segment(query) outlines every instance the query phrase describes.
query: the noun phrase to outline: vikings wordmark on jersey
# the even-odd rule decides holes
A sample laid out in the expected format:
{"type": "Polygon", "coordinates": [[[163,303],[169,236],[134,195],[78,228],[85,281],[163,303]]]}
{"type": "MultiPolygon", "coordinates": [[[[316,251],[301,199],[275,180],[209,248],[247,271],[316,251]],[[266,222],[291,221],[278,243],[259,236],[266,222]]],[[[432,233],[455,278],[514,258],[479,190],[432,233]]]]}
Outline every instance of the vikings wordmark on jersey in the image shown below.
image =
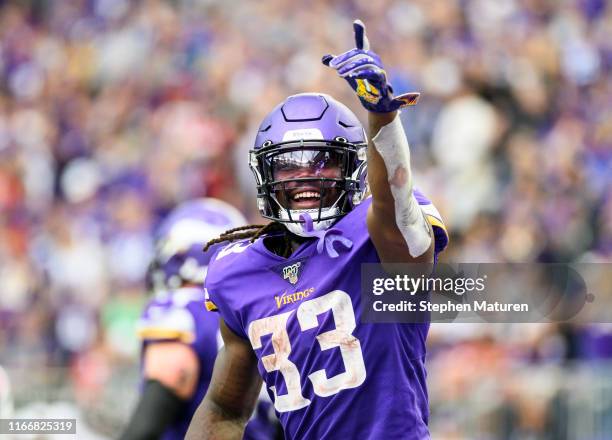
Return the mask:
{"type": "MultiPolygon", "coordinates": [[[[232,332],[250,342],[259,360],[258,369],[266,384],[288,439],[355,438],[402,438],[421,439],[428,436],[428,409],[424,361],[428,324],[363,324],[358,321],[360,314],[360,264],[380,262],[366,226],[366,211],[372,200],[367,199],[333,225],[354,244],[332,260],[326,252],[317,253],[315,240],[304,242],[288,260],[269,251],[261,238],[252,244],[246,241],[230,244],[213,257],[205,283],[209,297],[209,308],[216,307],[232,332]]],[[[415,191],[418,201],[434,229],[436,254],[444,249],[448,240],[444,226],[436,209],[423,195],[415,191]]]]}

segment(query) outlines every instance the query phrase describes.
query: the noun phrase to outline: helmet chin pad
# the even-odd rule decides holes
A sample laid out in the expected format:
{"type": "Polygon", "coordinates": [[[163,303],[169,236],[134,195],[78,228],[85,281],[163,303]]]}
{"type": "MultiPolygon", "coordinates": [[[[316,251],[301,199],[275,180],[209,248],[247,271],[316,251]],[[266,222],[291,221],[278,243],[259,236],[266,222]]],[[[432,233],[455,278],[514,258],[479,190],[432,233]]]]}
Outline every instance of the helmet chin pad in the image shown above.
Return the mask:
{"type": "Polygon", "coordinates": [[[290,214],[287,209],[280,209],[280,216],[286,227],[289,231],[296,235],[304,237],[311,237],[304,229],[304,223],[297,221],[290,221],[290,216],[293,219],[299,219],[301,214],[307,213],[310,214],[313,219],[313,224],[314,230],[320,231],[329,229],[335,222],[339,218],[340,210],[337,206],[320,209],[320,213],[323,220],[315,220],[319,217],[319,208],[298,210],[290,210],[290,214]]]}

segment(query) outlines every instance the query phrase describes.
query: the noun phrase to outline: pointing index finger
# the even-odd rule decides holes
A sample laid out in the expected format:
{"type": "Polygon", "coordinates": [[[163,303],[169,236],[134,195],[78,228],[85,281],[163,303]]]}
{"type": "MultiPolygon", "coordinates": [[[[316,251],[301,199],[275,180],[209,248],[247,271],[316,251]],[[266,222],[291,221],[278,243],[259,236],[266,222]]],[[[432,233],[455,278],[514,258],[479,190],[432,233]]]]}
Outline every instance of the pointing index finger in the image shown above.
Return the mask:
{"type": "Polygon", "coordinates": [[[366,34],[365,26],[361,20],[358,19],[353,22],[354,33],[355,37],[356,48],[360,50],[369,50],[369,41],[366,34]]]}

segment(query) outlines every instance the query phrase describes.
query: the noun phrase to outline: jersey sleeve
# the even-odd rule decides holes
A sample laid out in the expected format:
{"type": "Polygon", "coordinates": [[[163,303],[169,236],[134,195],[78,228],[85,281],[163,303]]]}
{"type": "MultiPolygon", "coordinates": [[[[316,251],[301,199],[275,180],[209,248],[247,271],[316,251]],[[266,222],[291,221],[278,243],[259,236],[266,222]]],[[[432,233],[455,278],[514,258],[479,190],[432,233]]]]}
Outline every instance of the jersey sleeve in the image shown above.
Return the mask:
{"type": "Polygon", "coordinates": [[[208,300],[205,302],[207,310],[211,311],[218,312],[226,325],[238,336],[244,339],[249,339],[243,330],[238,316],[222,295],[217,294],[221,289],[208,285],[211,287],[206,287],[205,290],[208,300]]]}
{"type": "Polygon", "coordinates": [[[207,311],[212,312],[219,312],[218,308],[211,298],[208,292],[207,288],[204,288],[205,296],[205,306],[207,311]]]}
{"type": "Polygon", "coordinates": [[[143,343],[166,341],[179,341],[188,344],[192,344],[196,338],[196,324],[194,316],[188,308],[175,303],[170,300],[165,300],[153,299],[146,307],[138,323],[137,334],[143,343]]]}
{"type": "Polygon", "coordinates": [[[438,254],[442,252],[447,247],[449,242],[449,238],[447,230],[445,225],[438,211],[434,205],[432,204],[426,206],[422,206],[421,208],[432,227],[434,232],[435,246],[435,253],[438,254]]]}
{"type": "Polygon", "coordinates": [[[435,206],[421,191],[414,187],[413,193],[419,204],[421,209],[429,223],[433,228],[435,244],[434,245],[434,250],[436,257],[446,248],[449,242],[449,237],[447,229],[439,212],[435,206]]]}
{"type": "Polygon", "coordinates": [[[217,245],[213,245],[213,247],[210,251],[212,254],[212,256],[209,263],[209,267],[207,267],[206,276],[205,276],[203,285],[204,287],[204,292],[205,298],[204,303],[205,307],[208,312],[214,312],[219,313],[219,309],[211,297],[208,291],[207,286],[209,282],[209,277],[208,275],[212,262],[217,258],[219,250],[224,246],[217,245]]]}
{"type": "Polygon", "coordinates": [[[239,299],[243,289],[237,279],[234,275],[235,265],[240,263],[234,261],[234,257],[232,249],[240,251],[241,242],[235,242],[219,249],[210,261],[204,284],[205,302],[205,306],[208,311],[217,312],[233,333],[244,339],[249,339],[243,328],[239,314],[241,306],[239,299]]]}

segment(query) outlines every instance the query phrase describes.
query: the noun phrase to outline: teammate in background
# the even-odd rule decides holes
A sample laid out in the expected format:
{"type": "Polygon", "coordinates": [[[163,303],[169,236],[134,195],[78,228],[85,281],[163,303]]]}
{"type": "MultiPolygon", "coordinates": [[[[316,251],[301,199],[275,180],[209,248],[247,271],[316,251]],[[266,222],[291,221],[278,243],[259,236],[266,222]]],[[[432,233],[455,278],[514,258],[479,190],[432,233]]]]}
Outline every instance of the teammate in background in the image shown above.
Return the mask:
{"type": "MultiPolygon", "coordinates": [[[[175,209],[161,224],[156,239],[156,254],[147,277],[148,287],[155,295],[147,304],[139,324],[139,335],[142,340],[142,395],[121,439],[127,440],[156,439],[183,439],[192,416],[208,388],[216,355],[221,344],[218,317],[205,311],[202,285],[211,253],[202,251],[204,244],[222,231],[244,225],[245,219],[238,210],[224,202],[209,198],[186,202],[175,209]]],[[[279,430],[269,401],[257,407],[257,415],[247,430],[246,438],[268,440],[274,438],[279,430]]]]}
{"type": "Polygon", "coordinates": [[[408,144],[396,110],[415,103],[419,94],[405,94],[394,98],[379,57],[370,50],[362,22],[354,22],[356,48],[339,56],[325,56],[322,61],[348,81],[369,113],[370,148],[361,124],[348,108],[327,95],[310,93],[290,96],[262,121],[249,162],[257,180],[259,210],[273,222],[237,234],[228,232],[209,244],[230,240],[211,260],[205,284],[209,309],[217,309],[222,317],[221,332],[226,344],[217,357],[212,383],[189,428],[187,439],[239,439],[256,400],[263,377],[288,439],[429,439],[425,360],[425,343],[429,324],[361,324],[360,275],[361,263],[410,262],[432,263],[449,241],[436,208],[413,187],[408,144]],[[366,153],[367,175],[371,197],[366,196],[366,153]]]}

